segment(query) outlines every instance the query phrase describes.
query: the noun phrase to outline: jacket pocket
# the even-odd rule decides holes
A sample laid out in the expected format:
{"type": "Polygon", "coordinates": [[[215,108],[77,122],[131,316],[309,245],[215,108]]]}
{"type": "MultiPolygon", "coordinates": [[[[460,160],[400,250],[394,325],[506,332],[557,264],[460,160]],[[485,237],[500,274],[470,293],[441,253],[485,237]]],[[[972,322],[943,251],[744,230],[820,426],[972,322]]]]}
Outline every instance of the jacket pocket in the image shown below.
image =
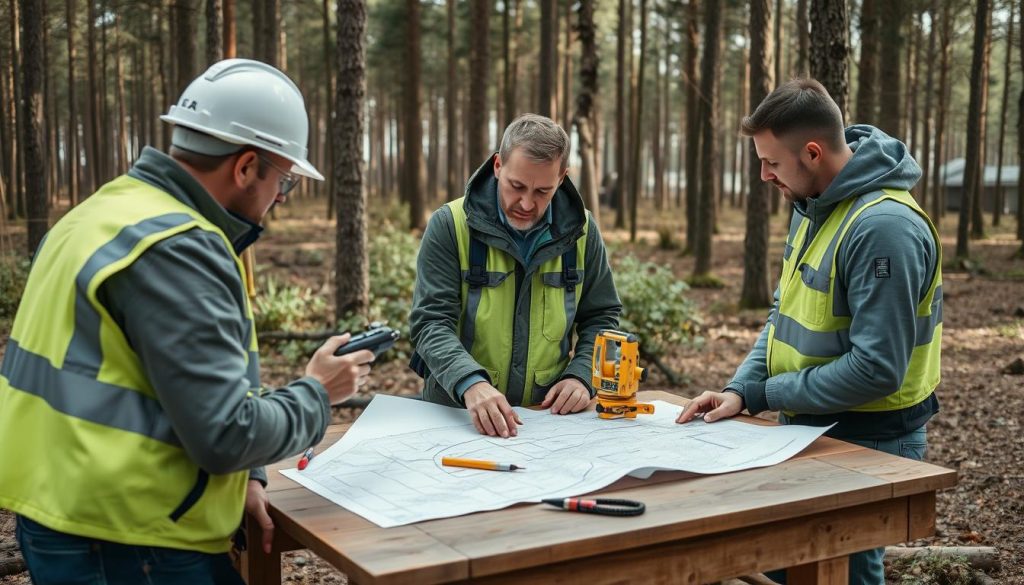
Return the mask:
{"type": "Polygon", "coordinates": [[[560,342],[566,334],[567,321],[566,300],[566,291],[562,283],[563,281],[562,273],[546,273],[542,275],[543,289],[543,317],[542,334],[548,342],[560,342]]]}
{"type": "Polygon", "coordinates": [[[193,486],[184,499],[169,516],[172,521],[176,522],[197,504],[205,491],[209,481],[209,475],[205,470],[199,469],[196,481],[193,486]]]}
{"type": "Polygon", "coordinates": [[[545,398],[547,393],[550,389],[558,380],[568,363],[567,359],[565,362],[548,369],[539,370],[534,373],[533,388],[531,394],[531,405],[540,404],[545,398]]]}

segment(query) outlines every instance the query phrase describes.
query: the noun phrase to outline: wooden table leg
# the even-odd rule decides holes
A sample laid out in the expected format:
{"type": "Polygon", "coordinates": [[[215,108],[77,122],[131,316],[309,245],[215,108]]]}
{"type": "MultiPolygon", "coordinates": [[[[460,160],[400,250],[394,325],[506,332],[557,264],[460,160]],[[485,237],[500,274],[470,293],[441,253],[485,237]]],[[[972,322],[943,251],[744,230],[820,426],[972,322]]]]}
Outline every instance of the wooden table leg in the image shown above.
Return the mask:
{"type": "Polygon", "coordinates": [[[798,566],[787,569],[787,585],[848,585],[848,572],[849,560],[848,555],[798,566]]]}
{"type": "Polygon", "coordinates": [[[263,532],[259,524],[250,516],[246,514],[246,528],[247,550],[242,553],[240,562],[242,576],[248,585],[281,585],[282,581],[281,570],[281,553],[303,548],[298,542],[279,528],[275,530],[270,554],[265,553],[262,547],[263,532]]]}

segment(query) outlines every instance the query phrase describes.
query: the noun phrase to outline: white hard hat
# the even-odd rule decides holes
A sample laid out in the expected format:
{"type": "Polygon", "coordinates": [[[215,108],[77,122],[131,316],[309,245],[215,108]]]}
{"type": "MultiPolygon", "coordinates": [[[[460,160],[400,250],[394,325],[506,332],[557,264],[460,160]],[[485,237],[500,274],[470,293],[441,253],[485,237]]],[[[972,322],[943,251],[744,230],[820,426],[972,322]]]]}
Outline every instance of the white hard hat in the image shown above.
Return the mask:
{"type": "MultiPolygon", "coordinates": [[[[291,172],[321,181],[325,178],[307,159],[308,119],[303,98],[298,88],[284,73],[265,63],[244,59],[230,59],[217,62],[187,87],[176,104],[160,120],[191,129],[231,144],[251,145],[286,158],[293,163],[291,172]]],[[[196,138],[193,133],[176,133],[176,137],[189,134],[196,138]]]]}

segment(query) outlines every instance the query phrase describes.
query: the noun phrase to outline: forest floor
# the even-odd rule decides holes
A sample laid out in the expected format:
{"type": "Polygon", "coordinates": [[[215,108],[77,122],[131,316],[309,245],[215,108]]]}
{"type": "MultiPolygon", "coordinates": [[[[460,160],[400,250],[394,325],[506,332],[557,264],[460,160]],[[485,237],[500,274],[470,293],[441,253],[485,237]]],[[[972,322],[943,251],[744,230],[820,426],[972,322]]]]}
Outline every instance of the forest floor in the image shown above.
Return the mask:
{"type": "MultiPolygon", "coordinates": [[[[1024,261],[1010,258],[1020,245],[1014,239],[1014,223],[1011,218],[999,229],[990,228],[987,239],[971,241],[972,271],[953,270],[946,261],[942,382],[937,391],[942,411],[930,422],[927,461],[959,471],[958,485],[937,495],[938,516],[936,536],[909,545],[991,546],[999,549],[1002,571],[989,575],[998,583],[1024,584],[1024,382],[1024,376],[1006,373],[1013,360],[1024,359],[1024,261]]],[[[714,237],[714,266],[725,287],[718,289],[693,289],[689,293],[701,312],[705,342],[700,348],[677,348],[662,360],[684,376],[684,384],[675,387],[654,367],[643,390],[665,390],[687,397],[724,386],[762,329],[767,312],[737,310],[742,280],[744,220],[741,210],[725,209],[720,220],[720,233],[714,237]]],[[[323,219],[322,202],[299,199],[280,209],[257,247],[258,262],[282,280],[321,291],[332,278],[334,224],[323,219]],[[322,252],[322,262],[295,267],[298,250],[322,252]]],[[[658,248],[658,229],[672,225],[679,234],[678,221],[651,209],[641,211],[641,217],[656,218],[641,226],[637,244],[628,244],[628,231],[604,229],[605,240],[623,243],[615,249],[669,267],[680,279],[691,275],[694,259],[677,251],[658,248]]],[[[344,576],[306,550],[286,554],[284,576],[286,583],[346,583],[344,576]]],[[[419,381],[400,359],[377,366],[365,393],[416,394],[419,381]]],[[[303,364],[271,355],[263,361],[265,385],[281,384],[301,373],[303,364]]],[[[772,217],[771,274],[778,274],[785,229],[783,216],[772,217]]],[[[955,214],[949,214],[942,225],[943,247],[949,257],[955,248],[955,214]]],[[[939,576],[890,574],[890,583],[939,583],[939,576]]],[[[13,538],[13,517],[0,510],[0,543],[13,538]]],[[[336,422],[355,420],[359,410],[335,409],[336,422]]],[[[0,578],[0,583],[28,583],[27,573],[0,578]]],[[[0,354],[8,333],[0,330],[0,354]]],[[[611,224],[611,212],[606,212],[605,226],[611,224]]]]}

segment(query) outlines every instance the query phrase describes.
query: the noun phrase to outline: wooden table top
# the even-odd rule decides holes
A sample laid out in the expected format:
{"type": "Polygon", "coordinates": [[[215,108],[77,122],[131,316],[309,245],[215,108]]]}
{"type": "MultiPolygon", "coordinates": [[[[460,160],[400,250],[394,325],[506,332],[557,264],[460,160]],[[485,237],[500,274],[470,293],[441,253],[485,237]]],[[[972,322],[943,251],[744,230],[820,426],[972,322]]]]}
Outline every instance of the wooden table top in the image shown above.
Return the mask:
{"type": "MultiPolygon", "coordinates": [[[[604,496],[642,500],[648,507],[644,515],[628,518],[569,513],[541,504],[521,504],[504,509],[389,528],[380,527],[306,489],[276,471],[295,466],[298,456],[268,468],[271,514],[278,528],[359,582],[442,582],[489,575],[701,536],[935,491],[956,484],[956,472],[923,462],[911,461],[822,436],[796,457],[775,466],[725,474],[704,476],[682,472],[658,472],[645,481],[626,477],[598,492],[604,496]]],[[[682,405],[688,400],[665,392],[641,391],[641,401],[662,400],[682,405]]],[[[349,425],[332,425],[317,451],[326,449],[343,435],[349,425]]],[[[757,424],[774,423],[742,415],[736,419],[757,424]]]]}

